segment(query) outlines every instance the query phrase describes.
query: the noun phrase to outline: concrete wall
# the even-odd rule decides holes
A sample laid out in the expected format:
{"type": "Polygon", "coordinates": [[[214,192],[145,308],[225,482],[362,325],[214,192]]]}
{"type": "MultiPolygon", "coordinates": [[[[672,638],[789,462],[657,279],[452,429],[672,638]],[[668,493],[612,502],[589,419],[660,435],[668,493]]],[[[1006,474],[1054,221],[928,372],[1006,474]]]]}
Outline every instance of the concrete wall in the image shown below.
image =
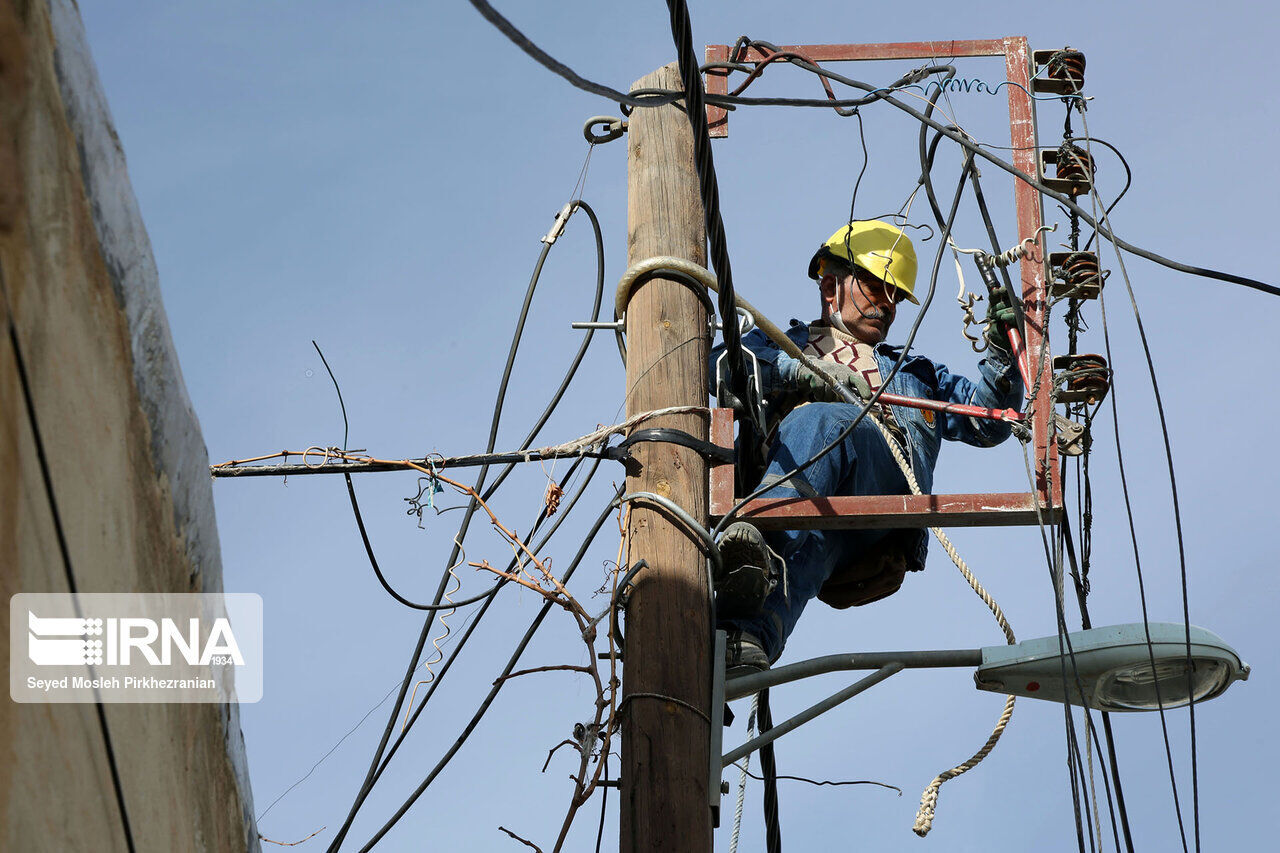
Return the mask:
{"type": "MultiPolygon", "coordinates": [[[[221,589],[221,567],[205,446],[182,379],[160,297],[154,261],[76,7],[70,0],[0,0],[0,433],[0,638],[0,655],[8,664],[8,597],[19,592],[211,591],[221,589]],[[29,377],[30,410],[18,369],[19,356],[29,377]],[[47,481],[37,454],[37,430],[47,458],[47,481]],[[66,560],[59,545],[58,521],[66,544],[66,560]]],[[[236,705],[22,705],[0,700],[0,849],[16,851],[130,850],[149,851],[259,850],[236,705]]]]}

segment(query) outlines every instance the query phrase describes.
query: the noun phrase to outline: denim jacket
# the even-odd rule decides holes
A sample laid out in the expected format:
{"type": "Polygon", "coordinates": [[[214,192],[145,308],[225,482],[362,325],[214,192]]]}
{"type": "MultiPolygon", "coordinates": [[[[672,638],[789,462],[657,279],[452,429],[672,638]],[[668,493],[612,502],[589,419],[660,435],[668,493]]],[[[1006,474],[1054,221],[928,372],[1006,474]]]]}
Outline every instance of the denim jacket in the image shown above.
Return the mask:
{"type": "MultiPolygon", "coordinates": [[[[885,388],[886,393],[995,408],[1021,408],[1024,393],[1021,378],[1008,354],[993,346],[979,362],[980,379],[976,383],[923,356],[909,355],[885,388]]],[[[934,470],[943,438],[985,448],[999,444],[1012,433],[1009,423],[894,405],[889,408],[905,434],[912,468],[922,490],[931,494],[934,470]]],[[[743,346],[750,351],[759,370],[761,396],[769,430],[802,401],[794,388],[799,361],[789,356],[757,328],[743,337],[743,346]]],[[[901,348],[882,343],[874,349],[882,378],[888,376],[901,354],[901,348]]],[[[794,320],[786,335],[802,349],[809,340],[809,325],[794,320]]],[[[912,570],[923,569],[926,541],[921,529],[915,560],[910,560],[912,570]]],[[[724,350],[723,343],[711,350],[711,387],[715,387],[717,361],[724,350]]],[[[752,358],[747,359],[748,375],[753,372],[752,358]]]]}

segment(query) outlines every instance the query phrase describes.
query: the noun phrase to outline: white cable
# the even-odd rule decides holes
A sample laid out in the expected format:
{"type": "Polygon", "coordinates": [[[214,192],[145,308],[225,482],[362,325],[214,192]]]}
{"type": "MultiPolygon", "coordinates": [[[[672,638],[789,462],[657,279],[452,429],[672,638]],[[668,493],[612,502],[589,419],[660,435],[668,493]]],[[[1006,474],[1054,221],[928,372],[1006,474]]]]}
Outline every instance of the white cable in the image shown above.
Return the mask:
{"type": "Polygon", "coordinates": [[[971,255],[983,255],[997,267],[1004,268],[1028,256],[1042,233],[1051,233],[1057,230],[1057,222],[1050,226],[1040,226],[1034,234],[1024,239],[1017,245],[997,255],[991,255],[983,249],[956,249],[959,253],[971,255]]]}
{"type": "Polygon", "coordinates": [[[952,251],[957,277],[959,284],[956,299],[963,313],[962,335],[969,341],[971,347],[975,353],[982,353],[988,348],[988,344],[981,338],[971,335],[968,330],[971,325],[980,325],[973,312],[974,305],[984,297],[979,294],[968,293],[959,256],[961,251],[948,234],[947,242],[952,251]]]}

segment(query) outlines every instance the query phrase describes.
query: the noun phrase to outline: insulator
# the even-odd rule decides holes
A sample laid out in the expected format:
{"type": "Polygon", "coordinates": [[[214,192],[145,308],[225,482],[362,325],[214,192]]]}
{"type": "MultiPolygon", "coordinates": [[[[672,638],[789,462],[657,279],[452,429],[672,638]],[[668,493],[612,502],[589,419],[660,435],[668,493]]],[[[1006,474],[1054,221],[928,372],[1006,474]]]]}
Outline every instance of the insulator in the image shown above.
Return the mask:
{"type": "Polygon", "coordinates": [[[1057,179],[1079,183],[1068,190],[1068,194],[1075,196],[1087,192],[1092,182],[1095,171],[1095,167],[1092,157],[1084,150],[1069,142],[1065,142],[1058,148],[1055,165],[1057,179]]]}
{"type": "Polygon", "coordinates": [[[1033,52],[1033,61],[1037,71],[1031,82],[1032,92],[1050,93],[1066,96],[1081,95],[1084,85],[1085,57],[1082,52],[1065,47],[1057,50],[1037,50],[1033,52]]]}
{"type": "Polygon", "coordinates": [[[1048,260],[1051,276],[1051,295],[1054,299],[1069,298],[1079,300],[1097,299],[1100,294],[1106,276],[1100,269],[1097,255],[1092,252],[1078,251],[1049,253],[1048,260]]]}
{"type": "Polygon", "coordinates": [[[1050,55],[1047,65],[1047,76],[1051,79],[1064,82],[1070,85],[1073,92],[1079,92],[1083,87],[1084,74],[1086,62],[1084,53],[1066,47],[1050,55]]]}
{"type": "Polygon", "coordinates": [[[1101,291],[1103,282],[1097,256],[1091,252],[1076,252],[1068,255],[1062,266],[1063,277],[1067,292],[1078,299],[1096,298],[1101,291]]]}
{"type": "Polygon", "coordinates": [[[1060,403],[1085,403],[1093,405],[1105,398],[1110,386],[1111,372],[1104,357],[1097,354],[1060,355],[1053,359],[1055,394],[1056,401],[1060,403]]]}

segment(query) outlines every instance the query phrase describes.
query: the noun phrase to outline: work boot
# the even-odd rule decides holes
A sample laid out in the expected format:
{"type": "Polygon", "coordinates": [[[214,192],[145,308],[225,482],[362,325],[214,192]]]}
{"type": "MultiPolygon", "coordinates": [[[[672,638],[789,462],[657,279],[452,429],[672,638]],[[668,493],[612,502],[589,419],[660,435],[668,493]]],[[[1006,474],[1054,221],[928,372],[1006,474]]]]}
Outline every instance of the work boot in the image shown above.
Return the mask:
{"type": "Polygon", "coordinates": [[[722,564],[714,575],[717,615],[719,619],[752,618],[760,613],[766,598],[776,585],[780,567],[759,530],[748,522],[735,522],[726,529],[718,543],[722,564]]]}
{"type": "Polygon", "coordinates": [[[727,678],[767,670],[770,665],[769,657],[765,652],[759,639],[750,633],[736,629],[728,631],[726,647],[725,672],[727,678]]]}

